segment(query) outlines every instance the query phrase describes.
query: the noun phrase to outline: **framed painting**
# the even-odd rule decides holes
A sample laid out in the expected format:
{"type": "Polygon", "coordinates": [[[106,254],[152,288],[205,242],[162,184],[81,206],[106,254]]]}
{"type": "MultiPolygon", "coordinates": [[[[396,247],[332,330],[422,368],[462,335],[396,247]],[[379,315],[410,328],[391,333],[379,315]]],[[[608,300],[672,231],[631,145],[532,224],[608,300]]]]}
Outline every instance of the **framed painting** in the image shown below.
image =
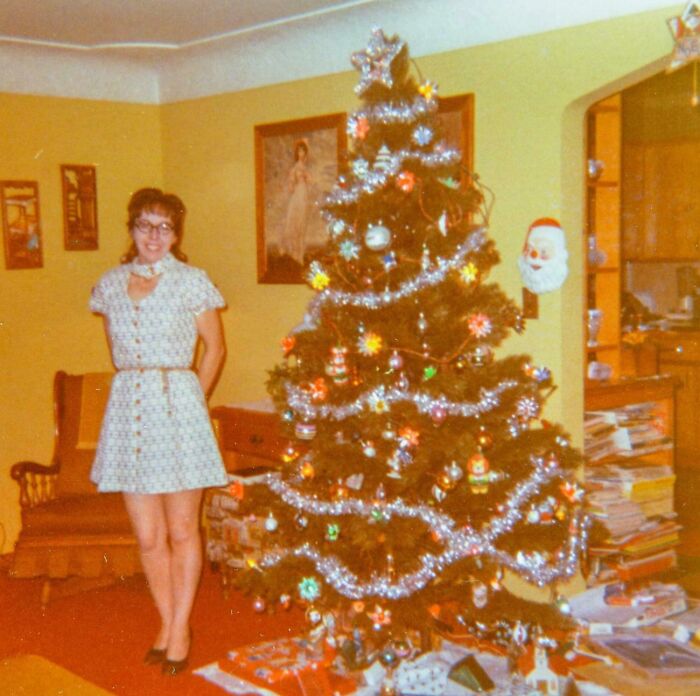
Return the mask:
{"type": "Polygon", "coordinates": [[[257,277],[259,283],[303,283],[302,272],[309,259],[325,245],[327,236],[325,224],[316,207],[323,194],[331,189],[337,179],[346,151],[345,114],[339,113],[303,119],[255,126],[256,217],[257,237],[257,277]]]}
{"type": "Polygon", "coordinates": [[[38,183],[34,181],[22,181],[2,180],[0,184],[0,204],[2,211],[2,219],[6,269],[31,269],[43,267],[41,230],[39,207],[39,196],[38,183]]]}
{"type": "Polygon", "coordinates": [[[439,109],[438,113],[445,139],[450,146],[460,150],[462,154],[462,164],[469,173],[473,172],[474,140],[474,94],[463,94],[449,97],[440,97],[438,101],[439,109]]]}
{"type": "Polygon", "coordinates": [[[69,250],[94,250],[98,248],[97,202],[96,185],[96,170],[94,166],[65,164],[60,166],[62,186],[64,234],[64,249],[69,250]]]}

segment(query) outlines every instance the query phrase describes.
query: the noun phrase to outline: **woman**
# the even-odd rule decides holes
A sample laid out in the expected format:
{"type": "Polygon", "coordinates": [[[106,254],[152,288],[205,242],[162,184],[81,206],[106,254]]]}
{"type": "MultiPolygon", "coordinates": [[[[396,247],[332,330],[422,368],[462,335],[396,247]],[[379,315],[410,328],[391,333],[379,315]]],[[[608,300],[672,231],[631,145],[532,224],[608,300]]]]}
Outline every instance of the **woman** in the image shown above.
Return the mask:
{"type": "Polygon", "coordinates": [[[304,266],[304,255],[306,240],[306,232],[309,195],[310,174],[307,168],[308,146],[304,140],[300,140],[295,143],[294,154],[295,163],[289,173],[287,184],[290,196],[288,201],[284,229],[281,236],[280,253],[288,255],[300,264],[304,266]]]}
{"type": "Polygon", "coordinates": [[[200,575],[202,558],[199,530],[199,511],[203,487],[227,484],[227,478],[210,423],[205,397],[210,392],[224,357],[224,344],[218,310],[225,302],[204,271],[186,265],[180,248],[185,208],[179,197],[149,187],[134,193],[128,205],[128,229],[133,243],[120,266],[107,272],[93,289],[89,308],[105,316],[106,330],[116,371],[91,474],[100,492],[121,491],[140,551],[141,562],[161,620],[161,628],[144,660],[150,664],[162,664],[163,672],[174,676],[186,668],[191,638],[189,619],[200,575]],[[192,370],[194,352],[198,337],[204,346],[196,373],[192,370]]]}

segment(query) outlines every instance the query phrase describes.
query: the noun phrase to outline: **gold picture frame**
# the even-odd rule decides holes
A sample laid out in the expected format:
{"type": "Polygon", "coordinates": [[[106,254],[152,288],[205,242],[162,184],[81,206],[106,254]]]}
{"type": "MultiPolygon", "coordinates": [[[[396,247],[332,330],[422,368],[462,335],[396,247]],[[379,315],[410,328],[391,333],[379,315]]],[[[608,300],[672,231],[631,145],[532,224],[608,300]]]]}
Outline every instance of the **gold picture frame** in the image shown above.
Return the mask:
{"type": "Polygon", "coordinates": [[[6,269],[11,270],[43,268],[43,260],[38,181],[2,180],[0,184],[0,205],[2,212],[2,220],[6,269]]]}
{"type": "Polygon", "coordinates": [[[64,248],[69,251],[98,249],[98,230],[96,180],[96,167],[89,165],[62,164],[60,168],[62,187],[64,234],[64,248]]]}
{"type": "Polygon", "coordinates": [[[316,207],[323,194],[332,188],[343,166],[347,147],[346,116],[343,112],[314,117],[255,126],[256,219],[257,241],[257,279],[259,283],[280,284],[298,284],[304,282],[302,272],[309,259],[325,245],[327,236],[325,225],[316,207]]]}
{"type": "Polygon", "coordinates": [[[443,129],[443,135],[448,145],[461,151],[462,155],[462,164],[469,173],[473,173],[474,161],[474,94],[469,93],[438,98],[438,113],[443,129]]]}

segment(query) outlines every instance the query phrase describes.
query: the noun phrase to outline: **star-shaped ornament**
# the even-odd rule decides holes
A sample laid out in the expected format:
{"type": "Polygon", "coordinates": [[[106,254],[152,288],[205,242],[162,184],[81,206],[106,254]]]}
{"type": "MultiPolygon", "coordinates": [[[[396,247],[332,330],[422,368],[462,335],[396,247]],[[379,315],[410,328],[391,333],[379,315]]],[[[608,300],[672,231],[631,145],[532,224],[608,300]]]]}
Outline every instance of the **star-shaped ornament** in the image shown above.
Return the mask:
{"type": "Polygon", "coordinates": [[[396,37],[388,38],[380,28],[374,28],[366,49],[352,54],[351,61],[354,67],[360,71],[360,80],[354,91],[360,96],[376,83],[389,89],[393,88],[393,78],[391,72],[392,64],[405,45],[396,37]]]}
{"type": "Polygon", "coordinates": [[[691,62],[700,60],[700,3],[696,0],[690,0],[681,15],[667,20],[668,25],[674,40],[675,44],[668,70],[673,71],[691,62]]]}

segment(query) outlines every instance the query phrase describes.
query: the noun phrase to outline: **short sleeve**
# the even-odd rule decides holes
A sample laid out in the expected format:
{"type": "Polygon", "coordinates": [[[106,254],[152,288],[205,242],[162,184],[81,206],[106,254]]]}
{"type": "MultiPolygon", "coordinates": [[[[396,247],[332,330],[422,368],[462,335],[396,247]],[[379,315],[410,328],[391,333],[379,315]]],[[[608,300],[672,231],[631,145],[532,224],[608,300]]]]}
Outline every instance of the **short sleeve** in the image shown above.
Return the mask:
{"type": "Polygon", "coordinates": [[[223,297],[219,291],[209,278],[205,271],[198,269],[191,277],[188,295],[188,308],[193,312],[195,316],[200,314],[205,311],[225,307],[226,303],[223,297]]]}
{"type": "Polygon", "coordinates": [[[104,279],[102,279],[92,288],[89,303],[89,307],[92,312],[101,314],[105,314],[108,306],[107,304],[104,279]]]}

